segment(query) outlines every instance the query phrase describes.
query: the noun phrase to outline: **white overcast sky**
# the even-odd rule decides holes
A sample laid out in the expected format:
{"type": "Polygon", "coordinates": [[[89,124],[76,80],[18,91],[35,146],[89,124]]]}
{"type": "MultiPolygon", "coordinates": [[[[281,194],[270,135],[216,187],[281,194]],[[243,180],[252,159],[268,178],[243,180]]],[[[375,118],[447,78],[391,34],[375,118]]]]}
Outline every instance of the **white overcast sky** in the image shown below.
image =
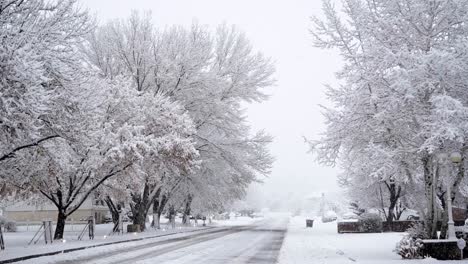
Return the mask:
{"type": "Polygon", "coordinates": [[[312,46],[309,30],[310,26],[310,16],[321,14],[321,0],[315,0],[111,0],[81,0],[83,7],[88,7],[101,23],[109,19],[128,17],[132,9],[144,11],[151,10],[156,27],[163,27],[175,24],[188,26],[195,20],[200,24],[212,27],[222,23],[233,24],[248,35],[255,49],[271,57],[276,63],[276,73],[277,85],[269,92],[272,96],[270,100],[261,104],[249,106],[248,111],[249,119],[254,129],[264,129],[274,137],[274,142],[271,146],[271,150],[276,159],[272,174],[261,187],[255,187],[257,195],[280,197],[294,195],[305,196],[311,193],[326,191],[334,191],[338,189],[336,182],[337,169],[319,166],[307,152],[307,147],[302,137],[317,138],[324,129],[323,119],[318,104],[326,104],[324,93],[324,84],[336,84],[334,72],[340,67],[340,60],[336,52],[317,49],[312,46]]]}

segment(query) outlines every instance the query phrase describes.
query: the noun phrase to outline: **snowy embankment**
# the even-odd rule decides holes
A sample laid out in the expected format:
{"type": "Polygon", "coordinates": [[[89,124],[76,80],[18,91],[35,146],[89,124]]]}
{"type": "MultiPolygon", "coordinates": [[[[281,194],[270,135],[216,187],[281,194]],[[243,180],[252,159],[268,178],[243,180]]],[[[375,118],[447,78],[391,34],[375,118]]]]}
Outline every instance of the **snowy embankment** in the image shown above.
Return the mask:
{"type": "Polygon", "coordinates": [[[382,264],[395,264],[399,263],[404,264],[461,263],[458,261],[438,261],[433,259],[415,260],[404,260],[393,251],[396,244],[404,234],[400,233],[349,234],[337,234],[337,222],[323,223],[317,218],[314,222],[313,228],[305,228],[305,221],[306,217],[296,217],[292,217],[289,223],[287,234],[282,247],[279,258],[279,264],[305,264],[309,263],[320,264],[338,264],[355,263],[382,264]]]}

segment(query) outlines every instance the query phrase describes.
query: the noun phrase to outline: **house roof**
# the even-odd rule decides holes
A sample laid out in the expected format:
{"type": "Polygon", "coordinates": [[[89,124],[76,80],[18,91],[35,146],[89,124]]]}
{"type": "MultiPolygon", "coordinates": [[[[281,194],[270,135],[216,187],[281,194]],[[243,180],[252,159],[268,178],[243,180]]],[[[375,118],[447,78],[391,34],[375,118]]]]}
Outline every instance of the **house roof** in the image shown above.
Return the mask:
{"type": "MultiPolygon", "coordinates": [[[[57,210],[57,208],[53,203],[49,201],[33,202],[27,202],[21,201],[23,202],[18,202],[11,205],[5,207],[5,211],[15,212],[28,211],[50,211],[57,210]]],[[[84,210],[108,208],[106,206],[96,205],[93,204],[92,199],[88,198],[84,202],[80,207],[78,210],[84,210]]]]}

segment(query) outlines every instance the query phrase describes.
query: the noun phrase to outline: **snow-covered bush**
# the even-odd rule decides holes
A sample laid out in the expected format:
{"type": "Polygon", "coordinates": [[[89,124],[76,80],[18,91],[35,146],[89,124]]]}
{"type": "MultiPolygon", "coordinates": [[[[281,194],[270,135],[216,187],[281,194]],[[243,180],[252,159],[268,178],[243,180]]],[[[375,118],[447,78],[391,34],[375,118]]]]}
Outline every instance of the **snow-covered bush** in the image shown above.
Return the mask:
{"type": "Polygon", "coordinates": [[[422,238],[423,239],[427,238],[427,233],[423,223],[416,223],[406,231],[409,233],[403,237],[401,241],[397,243],[396,248],[394,251],[404,259],[419,259],[424,258],[422,238]]]}
{"type": "Polygon", "coordinates": [[[0,216],[0,226],[4,226],[3,227],[6,232],[16,232],[17,230],[16,222],[8,219],[2,216],[0,216]]]}
{"type": "Polygon", "coordinates": [[[349,207],[356,216],[359,216],[363,214],[364,212],[365,214],[365,209],[360,207],[358,203],[356,202],[351,202],[349,207]]]}
{"type": "Polygon", "coordinates": [[[337,214],[333,211],[327,211],[322,217],[322,222],[324,223],[331,222],[337,220],[337,214]]]}
{"type": "Polygon", "coordinates": [[[403,258],[406,259],[419,259],[423,258],[423,246],[422,239],[416,238],[418,239],[415,239],[408,235],[407,235],[402,238],[402,240],[398,242],[396,247],[395,252],[403,258]]]}
{"type": "Polygon", "coordinates": [[[382,221],[381,217],[377,214],[371,213],[364,213],[360,215],[359,222],[361,223],[361,227],[363,232],[382,232],[382,221]]]}
{"type": "Polygon", "coordinates": [[[10,221],[10,220],[5,223],[4,227],[7,232],[16,232],[17,230],[17,226],[15,221],[10,221]]]}

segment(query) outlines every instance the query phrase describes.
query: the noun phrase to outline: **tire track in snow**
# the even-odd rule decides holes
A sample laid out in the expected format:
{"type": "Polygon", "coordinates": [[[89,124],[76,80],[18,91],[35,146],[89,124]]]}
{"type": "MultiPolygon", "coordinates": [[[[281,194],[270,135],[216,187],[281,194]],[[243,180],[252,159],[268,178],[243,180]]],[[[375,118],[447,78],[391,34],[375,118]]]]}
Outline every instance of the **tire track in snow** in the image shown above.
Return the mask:
{"type": "Polygon", "coordinates": [[[121,264],[133,264],[137,262],[157,257],[164,254],[177,250],[185,248],[201,243],[208,241],[217,239],[228,235],[245,231],[245,230],[249,228],[242,227],[240,228],[231,228],[222,232],[217,233],[213,235],[204,236],[192,238],[187,241],[178,243],[174,245],[170,245],[166,247],[148,252],[142,254],[136,257],[129,257],[117,262],[113,261],[110,263],[121,264]]]}
{"type": "MultiPolygon", "coordinates": [[[[55,262],[57,264],[66,264],[71,263],[78,264],[101,263],[105,263],[106,258],[114,258],[119,255],[124,255],[133,252],[159,246],[163,246],[168,245],[174,243],[178,243],[192,239],[205,236],[212,234],[230,232],[240,232],[242,228],[246,228],[242,226],[240,227],[230,228],[226,228],[218,229],[196,234],[174,238],[172,238],[165,240],[147,243],[141,245],[131,246],[123,248],[117,249],[111,249],[110,251],[103,254],[89,256],[87,257],[70,260],[66,260],[55,262]]],[[[115,259],[107,263],[116,263],[115,259]]],[[[135,263],[133,261],[129,263],[135,263]]]]}

